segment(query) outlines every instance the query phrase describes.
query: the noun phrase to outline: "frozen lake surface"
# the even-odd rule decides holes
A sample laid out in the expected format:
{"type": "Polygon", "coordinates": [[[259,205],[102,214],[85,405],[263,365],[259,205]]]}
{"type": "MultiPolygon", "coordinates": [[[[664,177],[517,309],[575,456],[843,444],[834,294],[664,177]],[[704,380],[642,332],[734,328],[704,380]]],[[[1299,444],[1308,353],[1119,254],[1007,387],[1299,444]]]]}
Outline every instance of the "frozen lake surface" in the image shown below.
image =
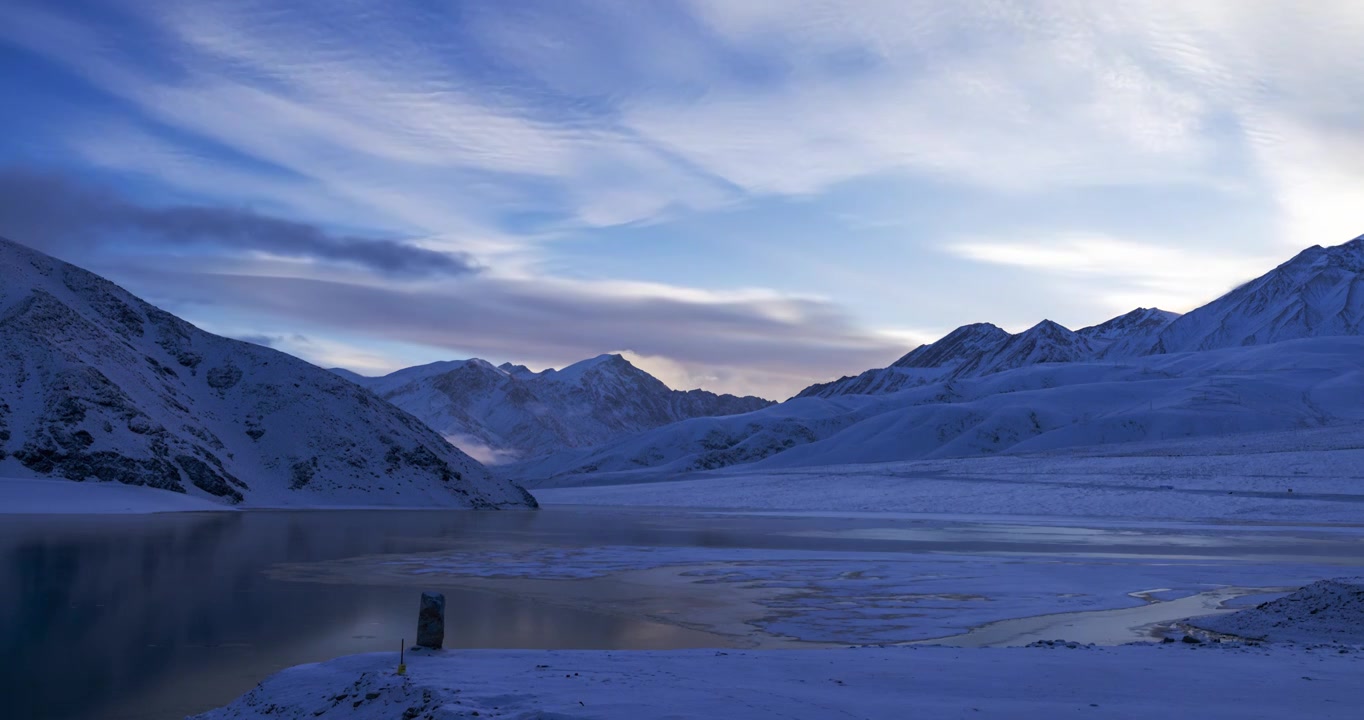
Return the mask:
{"type": "Polygon", "coordinates": [[[966,645],[1006,645],[1046,636],[1109,644],[1154,637],[1170,619],[1208,611],[1242,593],[1262,593],[1336,575],[1357,574],[1364,557],[1359,527],[1103,523],[899,516],[756,515],[658,510],[553,507],[539,512],[313,511],[82,517],[0,515],[0,643],[5,697],[17,698],[16,717],[111,719],[177,717],[226,703],[281,668],[353,653],[394,650],[400,638],[412,639],[419,589],[440,588],[448,597],[448,647],[590,649],[752,648],[938,642],[966,645]]]}

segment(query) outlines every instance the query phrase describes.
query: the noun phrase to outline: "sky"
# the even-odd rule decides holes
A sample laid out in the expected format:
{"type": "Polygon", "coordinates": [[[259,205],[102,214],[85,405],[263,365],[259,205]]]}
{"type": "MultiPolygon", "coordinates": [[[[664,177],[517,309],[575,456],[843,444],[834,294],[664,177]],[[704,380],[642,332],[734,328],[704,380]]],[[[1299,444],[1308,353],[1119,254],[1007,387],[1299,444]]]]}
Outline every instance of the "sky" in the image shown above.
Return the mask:
{"type": "Polygon", "coordinates": [[[1078,330],[1140,306],[1186,312],[1312,245],[1339,245],[1364,231],[1364,2],[1206,0],[1055,1],[773,0],[340,0],[283,2],[179,0],[5,0],[0,14],[0,234],[91,269],[212,332],[270,345],[320,365],[374,374],[437,360],[470,357],[549,368],[616,351],[673,386],[785,398],[808,384],[881,366],[964,323],[988,321],[1017,332],[1047,318],[1078,330]]]}

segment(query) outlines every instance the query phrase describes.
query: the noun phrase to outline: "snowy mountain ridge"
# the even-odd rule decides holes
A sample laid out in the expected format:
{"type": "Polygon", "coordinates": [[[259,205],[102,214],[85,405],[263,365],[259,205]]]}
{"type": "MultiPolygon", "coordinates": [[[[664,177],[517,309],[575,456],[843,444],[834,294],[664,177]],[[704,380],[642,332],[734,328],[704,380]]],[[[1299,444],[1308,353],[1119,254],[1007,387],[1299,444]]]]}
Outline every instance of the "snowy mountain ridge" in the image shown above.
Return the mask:
{"type": "Polygon", "coordinates": [[[1159,335],[1150,353],[1181,352],[1260,344],[1310,337],[1357,335],[1364,331],[1364,239],[1363,235],[1343,244],[1331,247],[1312,246],[1266,274],[1239,287],[1170,323],[1159,335]]]}
{"type": "Polygon", "coordinates": [[[696,417],[743,414],[773,404],[760,398],[717,394],[701,390],[674,391],[618,354],[605,354],[564,367],[535,373],[523,366],[506,363],[498,367],[480,359],[441,362],[403,369],[385,376],[369,378],[338,370],[344,376],[366,387],[419,418],[456,445],[486,460],[522,459],[566,449],[598,445],[629,434],[696,417]]]}
{"type": "Polygon", "coordinates": [[[657,477],[738,465],[774,467],[905,460],[1084,447],[1090,445],[1275,430],[1285,430],[1364,422],[1364,267],[1364,235],[1340,246],[1309,248],[1276,269],[1183,316],[1154,308],[1142,308],[1076,332],[1048,320],[1015,335],[985,322],[961,327],[936,342],[918,347],[888,367],[810,387],[786,403],[737,418],[711,418],[686,421],[589,450],[568,452],[498,470],[534,484],[593,484],[621,474],[657,477]]]}
{"type": "Polygon", "coordinates": [[[1326,337],[1209,351],[1150,355],[1121,362],[1038,363],[987,375],[919,385],[893,393],[798,398],[744,416],[687,420],[593,448],[563,452],[494,470],[534,487],[674,479],[688,473],[738,466],[759,470],[1051,451],[1121,443],[1301,429],[1364,423],[1364,337],[1326,337]]]}
{"type": "Polygon", "coordinates": [[[1156,308],[1139,308],[1105,322],[1073,332],[1048,320],[1014,336],[989,323],[963,325],[936,342],[918,347],[888,367],[805,388],[796,397],[828,397],[845,394],[879,394],[946,380],[980,376],[1037,363],[1123,360],[1148,355],[1254,345],[1312,337],[1354,335],[1364,333],[1364,235],[1334,247],[1312,246],[1273,270],[1182,316],[1156,308]]]}
{"type": "Polygon", "coordinates": [[[1142,354],[1154,344],[1157,334],[1180,315],[1154,308],[1140,308],[1100,324],[1074,332],[1048,319],[1018,334],[1011,334],[988,322],[962,326],[936,342],[919,346],[886,368],[869,370],[859,375],[808,387],[795,397],[832,397],[837,395],[882,394],[938,382],[977,377],[1040,363],[1061,363],[1134,356],[1142,354]]]}
{"type": "Polygon", "coordinates": [[[1154,308],[1139,308],[1099,324],[1081,329],[1075,332],[1092,343],[1106,345],[1110,343],[1157,333],[1180,316],[1180,314],[1162,310],[1154,308]]]}
{"type": "Polygon", "coordinates": [[[139,299],[108,280],[11,241],[0,239],[0,446],[0,477],[54,477],[77,481],[97,480],[147,486],[247,506],[379,505],[473,507],[534,507],[535,500],[514,484],[490,476],[486,469],[410,416],[366,390],[292,356],[257,345],[215,336],[139,299]]]}

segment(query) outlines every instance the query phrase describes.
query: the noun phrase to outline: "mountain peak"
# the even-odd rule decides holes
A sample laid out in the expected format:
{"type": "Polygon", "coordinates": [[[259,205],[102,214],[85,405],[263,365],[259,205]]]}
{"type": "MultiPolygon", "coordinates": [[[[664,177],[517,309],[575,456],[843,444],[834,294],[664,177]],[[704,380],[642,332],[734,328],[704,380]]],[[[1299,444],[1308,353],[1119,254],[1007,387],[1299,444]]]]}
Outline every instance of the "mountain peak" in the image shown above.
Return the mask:
{"type": "Polygon", "coordinates": [[[1075,334],[1071,330],[1060,324],[1048,319],[1044,319],[1032,327],[1022,333],[1023,335],[1032,334],[1061,335],[1061,336],[1075,334]]]}
{"type": "Polygon", "coordinates": [[[558,370],[546,370],[541,376],[567,382],[580,382],[585,374],[595,370],[601,369],[617,373],[633,371],[642,374],[647,374],[640,371],[620,354],[604,354],[577,362],[558,370]]]}
{"type": "Polygon", "coordinates": [[[1044,320],[1023,332],[1010,337],[991,354],[981,356],[970,366],[973,372],[982,375],[1034,364],[1072,362],[1089,357],[1092,353],[1092,347],[1086,338],[1051,320],[1044,320]]]}
{"type": "Polygon", "coordinates": [[[607,353],[557,369],[535,373],[522,366],[505,363],[495,369],[478,359],[449,364],[459,366],[444,373],[422,374],[419,368],[398,371],[384,378],[362,379],[361,383],[399,407],[410,411],[457,445],[465,446],[494,461],[523,459],[569,448],[584,447],[684,419],[747,413],[773,404],[760,398],[723,395],[697,390],[684,392],[673,390],[617,353],[607,353]],[[409,376],[408,380],[393,382],[391,378],[409,376]],[[486,368],[487,372],[471,372],[476,368],[486,368]]]}
{"type": "Polygon", "coordinates": [[[1083,328],[1076,333],[1093,340],[1112,340],[1161,328],[1178,318],[1180,314],[1153,307],[1149,308],[1139,307],[1128,312],[1098,324],[1083,328]]]}
{"type": "Polygon", "coordinates": [[[1181,352],[1271,343],[1308,337],[1364,334],[1364,235],[1340,245],[1308,248],[1269,272],[1236,288],[1219,298],[1181,317],[1166,328],[1149,351],[1155,353],[1181,352]]]}
{"type": "Polygon", "coordinates": [[[941,367],[962,362],[981,353],[994,349],[1006,342],[1010,336],[1006,331],[990,323],[972,323],[957,328],[936,342],[918,347],[895,362],[891,367],[908,368],[926,368],[941,367]]]}

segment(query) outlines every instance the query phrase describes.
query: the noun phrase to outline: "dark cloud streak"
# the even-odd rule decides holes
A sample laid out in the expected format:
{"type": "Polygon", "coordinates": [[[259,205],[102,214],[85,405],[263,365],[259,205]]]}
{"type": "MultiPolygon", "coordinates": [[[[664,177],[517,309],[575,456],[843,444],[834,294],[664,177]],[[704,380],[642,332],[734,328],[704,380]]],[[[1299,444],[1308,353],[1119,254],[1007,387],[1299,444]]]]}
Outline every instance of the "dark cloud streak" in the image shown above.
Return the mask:
{"type": "Polygon", "coordinates": [[[455,276],[472,274],[478,269],[467,255],[423,249],[390,239],[333,234],[314,224],[268,216],[243,208],[182,205],[155,207],[139,205],[118,194],[54,174],[18,169],[0,170],[0,234],[62,256],[89,249],[104,243],[133,239],[170,246],[205,245],[232,251],[260,251],[282,256],[357,265],[381,274],[399,276],[455,276]]]}
{"type": "Polygon", "coordinates": [[[782,376],[824,380],[890,363],[908,348],[857,327],[833,306],[814,300],[736,300],[724,302],[697,302],[672,298],[601,295],[572,288],[483,276],[445,288],[408,290],[311,279],[218,274],[134,271],[126,276],[138,287],[152,287],[186,311],[201,303],[239,307],[312,325],[328,326],[374,337],[496,357],[542,362],[575,360],[612,350],[627,350],[707,367],[747,368],[782,376]]]}

